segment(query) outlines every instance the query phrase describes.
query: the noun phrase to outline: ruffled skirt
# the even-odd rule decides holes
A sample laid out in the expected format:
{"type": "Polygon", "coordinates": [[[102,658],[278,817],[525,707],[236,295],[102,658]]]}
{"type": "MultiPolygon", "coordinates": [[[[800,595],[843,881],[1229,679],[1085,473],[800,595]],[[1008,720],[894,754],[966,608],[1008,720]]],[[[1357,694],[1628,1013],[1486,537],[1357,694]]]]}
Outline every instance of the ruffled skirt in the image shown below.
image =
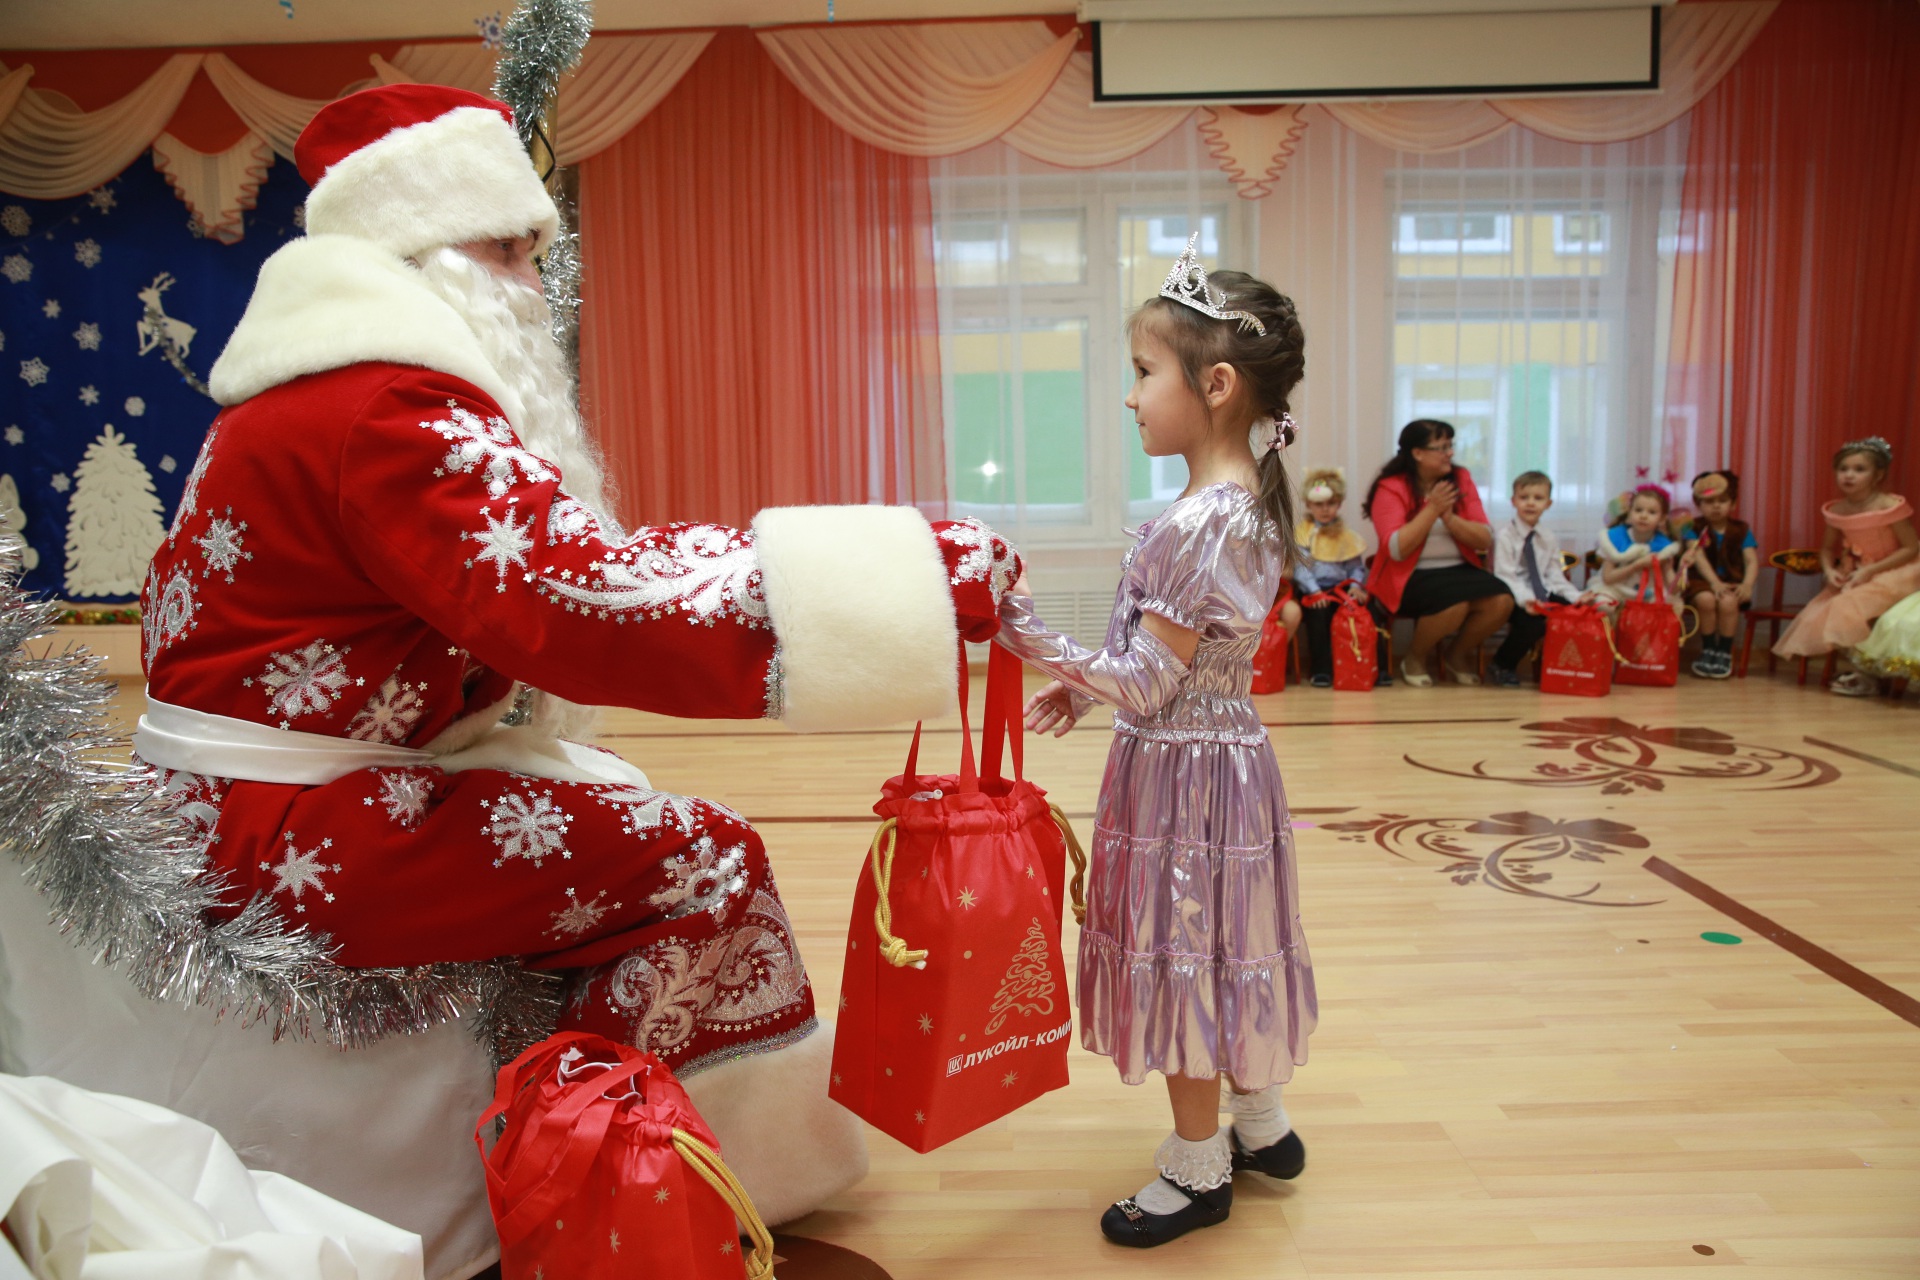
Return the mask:
{"type": "Polygon", "coordinates": [[[1898,679],[1920,679],[1920,592],[1916,592],[1889,608],[1876,622],[1868,639],[1854,651],[1852,657],[1858,667],[1874,675],[1898,679]]]}
{"type": "Polygon", "coordinates": [[[1117,726],[1102,788],[1090,858],[1088,913],[1080,944],[1078,993],[1083,1046],[1113,1059],[1127,1083],[1141,1083],[1151,1071],[1202,1078],[1223,1072],[1244,1092],[1283,1082],[1305,1058],[1318,1011],[1310,959],[1302,930],[1288,812],[1276,761],[1263,733],[1255,740],[1173,731],[1145,735],[1117,726]]]}
{"type": "Polygon", "coordinates": [[[1819,656],[1838,649],[1849,649],[1867,640],[1877,618],[1920,588],[1920,562],[1913,562],[1871,579],[1863,585],[1837,590],[1828,585],[1794,618],[1773,649],[1781,657],[1819,656]]]}

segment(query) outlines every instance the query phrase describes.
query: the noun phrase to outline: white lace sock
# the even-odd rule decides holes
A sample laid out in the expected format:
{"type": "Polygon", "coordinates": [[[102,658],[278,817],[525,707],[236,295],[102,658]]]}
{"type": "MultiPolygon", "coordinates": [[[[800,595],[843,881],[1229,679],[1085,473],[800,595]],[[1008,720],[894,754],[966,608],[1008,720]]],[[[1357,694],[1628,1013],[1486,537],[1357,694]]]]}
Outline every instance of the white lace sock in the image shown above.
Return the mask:
{"type": "Polygon", "coordinates": [[[1243,1094],[1228,1089],[1225,1096],[1226,1108],[1233,1116],[1232,1126],[1243,1149],[1254,1152],[1279,1141],[1291,1131],[1291,1124],[1282,1104],[1280,1085],[1275,1084],[1253,1093],[1243,1094]]]}
{"type": "Polygon", "coordinates": [[[1209,1191],[1229,1182],[1232,1176],[1231,1155],[1224,1133],[1199,1142],[1190,1142],[1173,1133],[1162,1143],[1155,1156],[1155,1163],[1161,1174],[1131,1199],[1148,1214],[1165,1215],[1185,1209],[1191,1202],[1173,1183],[1198,1191],[1209,1191]]]}

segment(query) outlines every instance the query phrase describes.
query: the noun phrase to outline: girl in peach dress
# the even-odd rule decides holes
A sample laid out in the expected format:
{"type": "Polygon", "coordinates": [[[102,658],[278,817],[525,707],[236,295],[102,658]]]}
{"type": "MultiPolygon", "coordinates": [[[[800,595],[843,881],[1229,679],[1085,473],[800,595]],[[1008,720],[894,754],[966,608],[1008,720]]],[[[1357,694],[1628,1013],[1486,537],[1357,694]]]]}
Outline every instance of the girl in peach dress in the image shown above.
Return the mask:
{"type": "MultiPolygon", "coordinates": [[[[1867,639],[1876,618],[1920,587],[1920,539],[1916,538],[1911,505],[1902,496],[1882,491],[1893,460],[1890,444],[1879,436],[1845,444],[1834,456],[1835,481],[1842,497],[1822,507],[1828,527],[1820,554],[1827,585],[1797,616],[1773,649],[1778,656],[1797,658],[1853,649],[1867,639]]],[[[1846,670],[1831,684],[1832,692],[1850,696],[1871,696],[1875,682],[1857,670],[1846,670]]]]}

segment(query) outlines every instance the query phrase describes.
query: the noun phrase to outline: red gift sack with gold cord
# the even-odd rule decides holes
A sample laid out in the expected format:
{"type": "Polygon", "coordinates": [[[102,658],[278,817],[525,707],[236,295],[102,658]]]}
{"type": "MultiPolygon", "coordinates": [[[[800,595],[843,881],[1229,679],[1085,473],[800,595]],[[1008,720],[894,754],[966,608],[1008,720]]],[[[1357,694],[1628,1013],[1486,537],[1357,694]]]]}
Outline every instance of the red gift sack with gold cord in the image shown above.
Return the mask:
{"type": "Polygon", "coordinates": [[[1292,585],[1285,583],[1262,627],[1259,643],[1253,658],[1253,673],[1251,692],[1256,695],[1283,692],[1286,681],[1286,670],[1291,639],[1286,629],[1281,625],[1280,614],[1285,603],[1292,598],[1292,585]]]}
{"type": "Polygon", "coordinates": [[[678,1280],[760,1280],[772,1277],[773,1242],[750,1200],[719,1157],[713,1135],[674,1076],[654,1054],[586,1033],[568,1031],[541,1041],[499,1072],[494,1102],[481,1116],[475,1138],[483,1153],[489,1200],[501,1244],[502,1280],[613,1280],[636,1276],[671,1276],[678,1280]],[[489,1152],[483,1134],[502,1115],[506,1127],[489,1152]],[[740,1231],[749,1235],[751,1247],[742,1251],[740,1231]]]}
{"type": "Polygon", "coordinates": [[[1685,638],[1680,618],[1667,601],[1664,577],[1650,564],[1642,573],[1639,597],[1644,597],[1650,580],[1655,599],[1637,598],[1622,604],[1616,614],[1615,641],[1619,662],[1614,678],[1623,685],[1670,687],[1678,682],[1681,648],[1685,638]]]}
{"type": "Polygon", "coordinates": [[[1614,652],[1606,616],[1599,607],[1543,601],[1537,605],[1548,623],[1538,663],[1541,693],[1603,696],[1610,692],[1614,671],[1614,652]]]}
{"type": "MultiPolygon", "coordinates": [[[[976,771],[963,654],[960,685],[963,744],[959,775],[918,775],[919,727],[902,774],[886,783],[874,810],[884,821],[873,839],[854,897],[833,1057],[830,1097],[919,1153],[932,1150],[1066,1084],[1071,998],[1060,945],[1064,852],[1079,852],[1057,811],[1023,775],[1020,662],[996,646],[989,660],[982,767],[976,771]],[[1000,776],[1001,741],[1012,741],[1013,779],[1000,776]]],[[[1066,894],[1078,903],[1080,875],[1066,894]]]]}

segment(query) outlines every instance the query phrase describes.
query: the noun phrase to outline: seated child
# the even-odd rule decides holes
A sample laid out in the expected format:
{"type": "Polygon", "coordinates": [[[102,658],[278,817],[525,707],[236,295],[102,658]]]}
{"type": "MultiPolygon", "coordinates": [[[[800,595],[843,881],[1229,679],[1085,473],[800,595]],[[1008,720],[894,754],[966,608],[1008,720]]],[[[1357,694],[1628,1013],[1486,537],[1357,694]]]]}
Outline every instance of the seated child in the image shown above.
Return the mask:
{"type": "Polygon", "coordinates": [[[1516,516],[1496,533],[1492,569],[1510,588],[1516,602],[1508,621],[1507,637],[1493,656],[1491,678],[1495,686],[1518,687],[1521,683],[1517,670],[1519,663],[1546,634],[1546,619],[1534,606],[1545,602],[1578,603],[1588,599],[1566,577],[1557,537],[1538,521],[1552,505],[1552,481],[1544,472],[1526,471],[1515,478],[1511,493],[1516,516]]]}
{"type": "Polygon", "coordinates": [[[1693,479],[1693,493],[1700,515],[1687,534],[1693,554],[1683,594],[1698,616],[1703,649],[1691,669],[1696,676],[1723,680],[1733,673],[1732,648],[1739,629],[1741,612],[1749,608],[1758,572],[1758,545],[1748,525],[1732,516],[1738,496],[1738,477],[1732,471],[1707,471],[1693,479]]]}
{"type": "MultiPolygon", "coordinates": [[[[1294,571],[1294,584],[1300,595],[1309,654],[1311,685],[1324,689],[1333,686],[1332,619],[1340,601],[1328,597],[1309,604],[1309,599],[1342,586],[1373,615],[1376,627],[1386,627],[1388,619],[1365,591],[1365,546],[1360,536],[1345,525],[1340,512],[1347,491],[1343,469],[1314,467],[1307,472],[1301,489],[1309,515],[1296,525],[1295,540],[1300,552],[1294,571]]],[[[1378,675],[1376,686],[1391,685],[1386,637],[1377,638],[1378,675]]]]}
{"type": "Polygon", "coordinates": [[[1602,561],[1601,582],[1592,592],[1604,602],[1616,604],[1638,598],[1654,600],[1652,583],[1643,584],[1643,573],[1651,563],[1661,577],[1668,598],[1677,611],[1682,607],[1676,564],[1683,549],[1662,530],[1671,506],[1666,491],[1656,485],[1642,485],[1633,492],[1626,511],[1616,523],[1603,531],[1596,549],[1602,561]]]}

